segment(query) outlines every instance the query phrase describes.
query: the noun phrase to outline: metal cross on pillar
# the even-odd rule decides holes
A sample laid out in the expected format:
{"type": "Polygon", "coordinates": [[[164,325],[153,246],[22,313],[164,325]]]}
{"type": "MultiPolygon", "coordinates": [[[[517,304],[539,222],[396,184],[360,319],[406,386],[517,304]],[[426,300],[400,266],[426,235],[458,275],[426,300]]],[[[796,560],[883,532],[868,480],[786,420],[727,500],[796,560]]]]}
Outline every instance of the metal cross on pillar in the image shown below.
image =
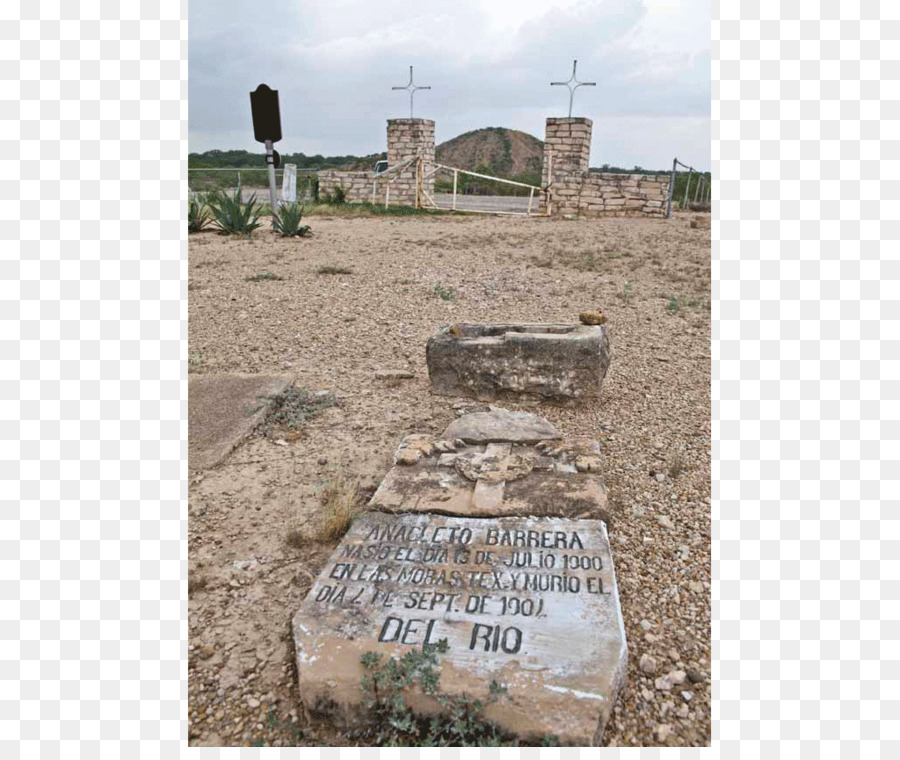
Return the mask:
{"type": "Polygon", "coordinates": [[[396,86],[392,87],[392,90],[408,90],[410,95],[410,119],[413,119],[413,98],[415,90],[426,89],[430,90],[431,86],[417,86],[413,84],[413,66],[410,64],[410,77],[408,85],[404,86],[396,86]]]}
{"type": "Polygon", "coordinates": [[[551,82],[551,86],[560,86],[564,85],[568,87],[570,91],[569,118],[572,116],[572,108],[574,95],[574,91],[581,86],[596,86],[596,82],[580,82],[576,77],[577,60],[574,60],[572,77],[566,82],[551,82]],[[574,87],[572,87],[572,82],[576,83],[574,87]]]}

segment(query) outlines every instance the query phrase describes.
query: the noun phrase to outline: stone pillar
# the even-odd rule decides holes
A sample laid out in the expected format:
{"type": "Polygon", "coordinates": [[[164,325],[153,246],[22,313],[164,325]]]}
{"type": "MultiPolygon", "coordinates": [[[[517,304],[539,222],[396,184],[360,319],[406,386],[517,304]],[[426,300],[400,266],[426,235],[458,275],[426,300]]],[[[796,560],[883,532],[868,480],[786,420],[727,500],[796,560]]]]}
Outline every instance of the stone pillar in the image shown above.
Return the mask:
{"type": "MultiPolygon", "coordinates": [[[[388,120],[387,133],[387,152],[388,168],[390,169],[410,159],[420,155],[424,158],[423,175],[433,169],[435,158],[435,124],[433,120],[404,118],[388,120]]],[[[416,195],[417,171],[415,161],[410,166],[398,171],[391,171],[386,179],[395,178],[390,185],[390,203],[394,205],[416,205],[416,195]]],[[[424,190],[430,197],[434,198],[434,176],[423,181],[424,190]]],[[[423,205],[427,205],[427,201],[423,198],[423,205]]]]}
{"type": "MultiPolygon", "coordinates": [[[[566,200],[572,192],[577,196],[576,186],[580,186],[583,175],[589,170],[592,121],[584,117],[551,117],[546,120],[542,176],[542,186],[546,186],[552,179],[553,184],[550,193],[552,202],[551,213],[564,212],[554,207],[561,200],[563,208],[569,205],[566,200]]],[[[547,199],[546,194],[542,194],[540,211],[545,212],[547,199]]]]}

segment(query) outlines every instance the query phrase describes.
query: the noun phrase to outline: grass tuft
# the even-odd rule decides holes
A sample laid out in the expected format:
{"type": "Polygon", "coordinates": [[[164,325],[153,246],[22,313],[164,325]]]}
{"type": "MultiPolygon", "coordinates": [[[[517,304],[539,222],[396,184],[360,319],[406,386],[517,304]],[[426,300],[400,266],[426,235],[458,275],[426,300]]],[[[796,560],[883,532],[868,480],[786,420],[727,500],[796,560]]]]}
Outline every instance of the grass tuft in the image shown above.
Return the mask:
{"type": "Polygon", "coordinates": [[[445,301],[455,301],[456,297],[456,291],[454,287],[444,285],[440,281],[434,285],[433,295],[445,301]]]}
{"type": "Polygon", "coordinates": [[[284,278],[269,271],[265,271],[252,276],[250,276],[245,278],[246,281],[253,282],[267,281],[271,280],[280,281],[284,280],[284,278]]]}
{"type": "Polygon", "coordinates": [[[340,266],[324,265],[326,266],[320,266],[316,268],[316,274],[323,275],[333,275],[352,274],[354,273],[352,269],[346,267],[340,266]]]}
{"type": "Polygon", "coordinates": [[[342,472],[338,472],[329,479],[322,498],[325,517],[317,537],[320,542],[331,543],[338,541],[345,535],[353,521],[362,511],[360,500],[359,481],[345,476],[342,472]]]}

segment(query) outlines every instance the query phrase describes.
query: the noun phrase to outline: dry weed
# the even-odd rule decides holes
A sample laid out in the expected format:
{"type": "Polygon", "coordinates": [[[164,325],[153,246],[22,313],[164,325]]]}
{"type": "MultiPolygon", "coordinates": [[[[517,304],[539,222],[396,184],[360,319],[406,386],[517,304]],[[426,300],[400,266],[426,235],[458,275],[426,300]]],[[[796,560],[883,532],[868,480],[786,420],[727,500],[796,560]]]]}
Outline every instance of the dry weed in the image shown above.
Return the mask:
{"type": "Polygon", "coordinates": [[[362,511],[359,502],[359,481],[347,476],[341,472],[337,472],[330,478],[323,494],[324,520],[318,534],[317,539],[322,542],[329,543],[337,541],[345,535],[355,517],[362,511]]]}
{"type": "Polygon", "coordinates": [[[685,463],[683,458],[680,453],[675,453],[670,459],[668,465],[668,475],[670,479],[675,480],[685,471],[685,463]]]}

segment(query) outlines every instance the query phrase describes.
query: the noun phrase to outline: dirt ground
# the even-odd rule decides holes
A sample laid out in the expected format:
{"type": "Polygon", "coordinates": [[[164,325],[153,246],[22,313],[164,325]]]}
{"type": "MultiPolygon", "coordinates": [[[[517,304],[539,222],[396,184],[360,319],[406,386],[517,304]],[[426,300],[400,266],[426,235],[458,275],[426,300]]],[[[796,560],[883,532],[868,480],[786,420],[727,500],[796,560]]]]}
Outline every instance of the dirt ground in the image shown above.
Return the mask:
{"type": "Polygon", "coordinates": [[[582,310],[600,308],[607,314],[612,358],[600,401],[575,408],[505,403],[505,407],[536,412],[552,421],[564,435],[591,435],[602,443],[612,518],[610,533],[629,650],[628,678],[603,739],[609,746],[710,744],[710,382],[710,230],[690,228],[691,214],[667,220],[618,219],[578,221],[482,217],[312,218],[313,237],[284,240],[261,228],[250,241],[203,232],[189,238],[189,372],[295,373],[297,386],[333,392],[338,404],[305,423],[299,434],[281,442],[255,434],[218,467],[194,479],[189,486],[189,740],[191,745],[346,745],[354,742],[304,715],[299,706],[289,622],[334,546],[314,542],[322,517],[322,492],[331,477],[356,478],[365,493],[383,478],[400,437],[415,432],[439,434],[460,410],[459,400],[430,394],[425,359],[426,340],[440,325],[460,321],[575,322],[582,310]],[[412,369],[412,380],[374,380],[378,369],[412,369]],[[667,688],[656,679],[683,670],[684,683],[667,688]],[[322,266],[350,269],[352,274],[316,274],[322,266]],[[292,532],[308,541],[296,550],[285,542],[292,532]]]}

